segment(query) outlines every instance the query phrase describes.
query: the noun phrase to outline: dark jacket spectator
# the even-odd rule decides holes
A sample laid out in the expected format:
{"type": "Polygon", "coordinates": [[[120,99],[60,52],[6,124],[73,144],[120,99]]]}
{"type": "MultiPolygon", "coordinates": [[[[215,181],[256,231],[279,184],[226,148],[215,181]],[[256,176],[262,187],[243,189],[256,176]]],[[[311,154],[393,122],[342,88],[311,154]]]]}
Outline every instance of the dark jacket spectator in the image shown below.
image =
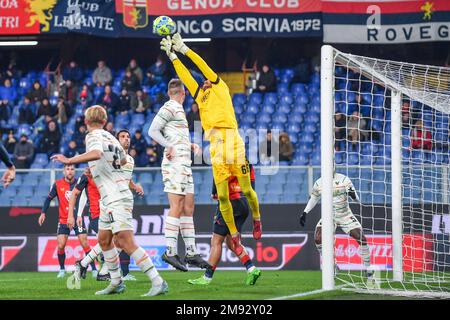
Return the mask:
{"type": "Polygon", "coordinates": [[[107,85],[106,84],[104,91],[104,93],[99,96],[96,102],[98,104],[102,105],[106,107],[108,111],[108,113],[115,113],[119,103],[119,99],[117,95],[112,91],[111,86],[107,85]]]}
{"type": "Polygon", "coordinates": [[[70,80],[66,80],[60,91],[60,97],[61,97],[72,106],[76,104],[78,96],[78,87],[70,80]]]}
{"type": "Polygon", "coordinates": [[[166,63],[161,55],[160,54],[157,58],[155,63],[148,68],[146,72],[147,78],[147,84],[151,86],[161,82],[164,81],[167,75],[168,68],[166,63]]]}
{"type": "Polygon", "coordinates": [[[412,149],[416,149],[431,150],[432,148],[432,137],[431,132],[424,128],[422,120],[418,120],[415,124],[415,126],[412,131],[411,134],[411,147],[412,149]]]}
{"type": "Polygon", "coordinates": [[[123,89],[120,96],[119,97],[119,101],[118,105],[115,112],[126,113],[131,110],[131,97],[127,91],[128,90],[123,89]]]}
{"type": "Polygon", "coordinates": [[[99,60],[97,68],[94,70],[93,77],[93,82],[98,86],[105,86],[106,84],[110,84],[112,80],[112,74],[110,69],[108,68],[103,60],[99,60]]]}
{"type": "Polygon", "coordinates": [[[191,132],[195,131],[194,130],[195,121],[200,121],[200,116],[199,112],[198,105],[197,103],[193,103],[191,107],[191,111],[189,112],[188,112],[187,116],[186,116],[189,127],[189,131],[191,132]]]}
{"type": "Polygon", "coordinates": [[[31,101],[32,102],[36,104],[40,104],[43,99],[46,98],[47,98],[47,94],[45,90],[41,85],[39,81],[35,81],[31,90],[26,95],[31,101]]]}
{"type": "Polygon", "coordinates": [[[61,134],[57,125],[54,121],[50,121],[47,126],[43,134],[41,144],[41,148],[42,152],[47,153],[49,156],[55,153],[58,153],[59,151],[60,142],[61,138],[61,134]]]}
{"type": "Polygon", "coordinates": [[[150,107],[151,103],[150,99],[147,94],[142,91],[143,90],[138,90],[137,92],[136,90],[136,95],[132,96],[131,103],[131,108],[137,113],[142,113],[144,112],[150,107]]]}
{"type": "Polygon", "coordinates": [[[279,139],[279,160],[282,161],[291,161],[293,157],[294,149],[289,137],[290,136],[286,133],[284,132],[280,134],[279,139]]]}
{"type": "Polygon", "coordinates": [[[139,166],[144,167],[156,167],[160,165],[159,158],[158,149],[159,149],[157,145],[152,144],[146,148],[145,152],[138,156],[139,166]]]}
{"type": "Polygon", "coordinates": [[[14,104],[17,98],[17,91],[16,89],[12,87],[11,81],[8,77],[7,79],[5,79],[2,87],[0,87],[0,100],[6,100],[13,104],[14,104]]]}
{"type": "Polygon", "coordinates": [[[143,79],[143,73],[142,69],[138,66],[136,59],[131,59],[127,68],[129,70],[136,76],[139,82],[139,84],[141,84],[143,79]]]}
{"type": "Polygon", "coordinates": [[[85,144],[85,139],[87,132],[86,126],[85,125],[81,125],[75,133],[74,132],[73,139],[76,144],[78,153],[80,153],[80,154],[85,152],[86,145],[85,144]]]}
{"type": "Polygon", "coordinates": [[[9,104],[10,103],[4,103],[4,101],[0,100],[0,121],[8,121],[11,115],[11,108],[9,104]]]}
{"type": "Polygon", "coordinates": [[[35,122],[36,118],[36,108],[35,106],[28,97],[25,97],[23,103],[20,105],[19,110],[19,116],[18,123],[21,124],[32,124],[35,122]]]}
{"type": "Polygon", "coordinates": [[[28,138],[26,134],[22,134],[18,143],[15,144],[14,153],[14,163],[17,169],[28,169],[30,166],[34,156],[34,146],[32,142],[28,140],[28,138]]]}
{"type": "Polygon", "coordinates": [[[5,148],[9,154],[13,154],[14,153],[14,149],[17,142],[15,136],[14,138],[14,134],[13,130],[10,130],[7,137],[5,139],[3,143],[5,147],[5,148]]]}
{"type": "Polygon", "coordinates": [[[83,79],[83,72],[81,68],[79,67],[75,61],[71,61],[64,69],[63,72],[63,76],[64,80],[69,80],[75,84],[80,85],[83,79]]]}
{"type": "Polygon", "coordinates": [[[354,145],[361,141],[367,140],[368,136],[368,132],[366,130],[367,125],[367,121],[363,118],[361,116],[359,112],[358,111],[354,111],[347,121],[347,130],[348,130],[347,134],[349,139],[354,145]]]}
{"type": "Polygon", "coordinates": [[[121,87],[122,91],[124,89],[131,93],[133,93],[140,89],[140,84],[139,80],[136,75],[129,70],[127,70],[124,77],[121,82],[121,87]]]}
{"type": "Polygon", "coordinates": [[[346,119],[345,115],[341,113],[337,113],[335,116],[335,139],[337,140],[341,140],[345,139],[346,123],[346,119]]]}
{"type": "Polygon", "coordinates": [[[38,117],[44,116],[48,116],[53,117],[55,114],[55,108],[52,106],[47,98],[43,98],[42,102],[38,109],[37,116],[38,117]]]}
{"type": "Polygon", "coordinates": [[[66,157],[70,158],[78,154],[78,148],[76,142],[73,140],[71,140],[68,145],[68,147],[64,154],[66,157]]]}
{"type": "Polygon", "coordinates": [[[133,148],[137,150],[138,155],[140,155],[144,152],[147,147],[147,143],[145,139],[142,134],[142,131],[140,130],[136,130],[135,135],[132,137],[130,146],[133,148]]]}
{"type": "Polygon", "coordinates": [[[260,153],[260,162],[264,163],[271,162],[275,162],[279,160],[276,158],[277,152],[278,154],[279,146],[278,141],[273,140],[271,131],[268,131],[267,134],[266,139],[262,142],[261,143],[259,147],[260,153]]]}
{"type": "Polygon", "coordinates": [[[276,91],[276,77],[274,71],[273,71],[267,64],[263,65],[262,70],[257,81],[257,86],[256,91],[263,92],[263,93],[268,92],[272,92],[276,91]]]}

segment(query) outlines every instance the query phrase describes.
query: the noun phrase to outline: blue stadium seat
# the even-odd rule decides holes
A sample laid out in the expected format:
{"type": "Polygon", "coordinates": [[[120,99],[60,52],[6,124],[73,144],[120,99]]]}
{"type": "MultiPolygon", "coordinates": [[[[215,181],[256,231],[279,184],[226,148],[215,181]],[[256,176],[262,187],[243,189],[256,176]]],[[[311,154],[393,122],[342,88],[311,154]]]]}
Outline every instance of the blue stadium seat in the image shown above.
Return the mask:
{"type": "Polygon", "coordinates": [[[259,113],[260,111],[260,109],[259,104],[255,103],[249,103],[247,106],[245,113],[248,114],[253,114],[255,115],[259,113]]]}
{"type": "Polygon", "coordinates": [[[276,108],[275,105],[266,103],[264,104],[263,104],[262,108],[262,112],[269,114],[273,114],[274,113],[276,108]]]}
{"type": "Polygon", "coordinates": [[[279,103],[282,104],[286,104],[291,105],[294,101],[293,95],[290,93],[284,93],[280,95],[279,99],[279,103]]]}
{"type": "Polygon", "coordinates": [[[277,92],[279,95],[287,93],[289,93],[289,85],[286,83],[278,83],[277,88],[277,92]]]}
{"type": "Polygon", "coordinates": [[[233,105],[244,105],[246,102],[247,98],[245,94],[241,93],[237,93],[233,95],[233,105]]]}
{"type": "Polygon", "coordinates": [[[257,92],[252,92],[249,97],[249,102],[247,103],[251,104],[253,103],[258,105],[262,103],[263,96],[262,94],[257,92]]]}
{"type": "Polygon", "coordinates": [[[269,92],[264,95],[263,103],[266,104],[270,104],[274,105],[277,104],[278,100],[277,94],[273,92],[269,92]]]}

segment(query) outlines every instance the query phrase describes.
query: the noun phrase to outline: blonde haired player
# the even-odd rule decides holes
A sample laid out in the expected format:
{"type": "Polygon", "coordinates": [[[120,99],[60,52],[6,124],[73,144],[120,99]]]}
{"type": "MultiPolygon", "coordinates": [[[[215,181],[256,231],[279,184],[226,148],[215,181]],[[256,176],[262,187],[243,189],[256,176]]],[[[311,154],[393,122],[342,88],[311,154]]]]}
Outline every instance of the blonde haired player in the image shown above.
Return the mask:
{"type": "MultiPolygon", "coordinates": [[[[140,268],[151,280],[152,288],[145,296],[153,296],[168,292],[168,285],[161,277],[144,249],[138,246],[135,241],[132,219],[133,195],[129,187],[129,182],[122,166],[126,165],[127,159],[124,149],[116,138],[103,129],[107,121],[107,112],[102,106],[96,105],[87,109],[85,113],[85,122],[89,132],[86,137],[86,152],[71,158],[67,158],[62,155],[52,155],[52,160],[59,161],[64,164],[76,164],[88,162],[95,183],[101,195],[101,209],[99,227],[98,241],[102,250],[106,264],[110,273],[111,279],[110,285],[103,290],[96,292],[97,295],[121,293],[126,289],[121,275],[118,252],[113,242],[113,235],[116,236],[117,245],[132,257],[140,268]]],[[[80,264],[76,264],[74,274],[78,282],[81,276],[80,264]]]]}
{"type": "MultiPolygon", "coordinates": [[[[357,241],[360,246],[360,253],[365,267],[366,267],[366,276],[372,276],[374,270],[370,270],[370,250],[367,244],[367,240],[363,232],[361,225],[352,212],[349,205],[348,197],[352,198],[354,201],[359,202],[359,198],[352,182],[347,176],[339,173],[335,173],[333,179],[333,202],[334,220],[335,228],[339,227],[357,241]]],[[[310,197],[306,207],[300,217],[300,225],[304,227],[306,220],[306,215],[314,208],[321,198],[322,186],[322,181],[320,177],[314,184],[310,197]]],[[[315,235],[315,243],[320,255],[322,255],[322,237],[321,239],[322,220],[320,219],[316,226],[315,235]]]]}
{"type": "Polygon", "coordinates": [[[178,79],[172,79],[168,85],[168,94],[170,99],[162,106],[153,120],[148,132],[153,139],[165,148],[165,155],[161,165],[164,189],[167,194],[170,206],[169,213],[165,220],[165,234],[167,249],[162,256],[162,260],[173,266],[177,269],[184,272],[188,271],[184,263],[203,268],[210,268],[210,266],[197,252],[195,241],[195,232],[193,216],[194,210],[194,185],[191,167],[191,151],[198,152],[200,146],[191,143],[187,119],[182,105],[186,95],[183,83],[178,79]],[[184,239],[186,250],[186,255],[183,262],[179,257],[177,251],[179,231],[184,239]]]}
{"type": "Polygon", "coordinates": [[[258,199],[257,195],[251,186],[249,165],[246,160],[244,143],[238,132],[238,127],[228,86],[207,64],[199,55],[185,45],[179,33],[175,33],[171,39],[169,35],[161,41],[161,49],[165,51],[174,66],[176,72],[198,104],[202,126],[205,132],[205,138],[210,141],[210,152],[214,179],[217,190],[220,210],[225,221],[230,231],[236,254],[240,255],[243,250],[240,240],[240,235],[235,224],[232,205],[229,198],[228,181],[231,175],[237,178],[244,194],[247,199],[252,210],[253,220],[253,235],[256,240],[260,239],[262,234],[258,199]],[[197,66],[206,78],[202,86],[198,84],[188,70],[171,49],[186,55],[197,66]]]}

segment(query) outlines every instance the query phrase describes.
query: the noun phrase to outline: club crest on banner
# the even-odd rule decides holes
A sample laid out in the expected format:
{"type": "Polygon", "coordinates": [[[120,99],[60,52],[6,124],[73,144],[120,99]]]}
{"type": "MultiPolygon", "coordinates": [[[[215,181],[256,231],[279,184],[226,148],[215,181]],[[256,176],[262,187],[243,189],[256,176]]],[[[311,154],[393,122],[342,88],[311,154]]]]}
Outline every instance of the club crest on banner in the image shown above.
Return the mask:
{"type": "Polygon", "coordinates": [[[28,24],[27,22],[26,27],[32,27],[37,21],[41,25],[43,25],[42,31],[49,31],[50,27],[50,22],[53,18],[52,11],[53,7],[57,4],[57,0],[26,0],[29,8],[25,8],[25,12],[30,13],[28,24]]]}
{"type": "Polygon", "coordinates": [[[147,0],[123,0],[123,23],[128,27],[136,29],[139,28],[145,28],[148,24],[148,19],[147,0]]]}

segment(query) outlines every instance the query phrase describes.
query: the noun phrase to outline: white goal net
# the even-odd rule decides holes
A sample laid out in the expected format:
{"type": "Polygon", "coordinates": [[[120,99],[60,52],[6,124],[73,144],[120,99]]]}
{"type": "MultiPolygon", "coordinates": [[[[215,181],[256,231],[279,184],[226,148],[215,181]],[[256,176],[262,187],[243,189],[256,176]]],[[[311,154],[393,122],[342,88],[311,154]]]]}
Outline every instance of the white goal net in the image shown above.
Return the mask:
{"type": "Polygon", "coordinates": [[[332,173],[327,168],[335,163],[337,173],[341,173],[351,178],[361,202],[352,202],[350,207],[357,220],[361,223],[365,239],[355,239],[341,231],[338,227],[332,239],[333,252],[327,256],[324,243],[323,271],[325,284],[330,284],[330,272],[334,275],[333,284],[340,284],[358,291],[432,297],[450,297],[450,265],[449,164],[450,72],[449,68],[384,60],[342,53],[328,46],[322,49],[322,149],[322,174],[324,186],[322,202],[323,238],[327,242],[326,232],[333,233],[330,211],[332,204],[332,173]],[[366,242],[370,249],[370,266],[364,265],[360,247],[361,242],[366,242]],[[332,130],[328,130],[327,125],[332,122],[332,130]],[[325,264],[331,264],[335,269],[325,264]]]}

